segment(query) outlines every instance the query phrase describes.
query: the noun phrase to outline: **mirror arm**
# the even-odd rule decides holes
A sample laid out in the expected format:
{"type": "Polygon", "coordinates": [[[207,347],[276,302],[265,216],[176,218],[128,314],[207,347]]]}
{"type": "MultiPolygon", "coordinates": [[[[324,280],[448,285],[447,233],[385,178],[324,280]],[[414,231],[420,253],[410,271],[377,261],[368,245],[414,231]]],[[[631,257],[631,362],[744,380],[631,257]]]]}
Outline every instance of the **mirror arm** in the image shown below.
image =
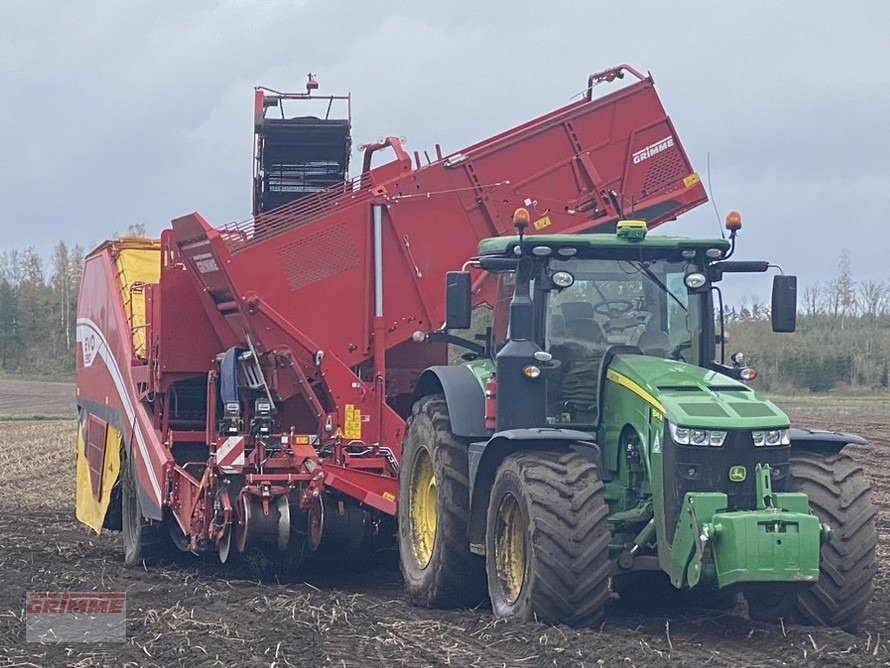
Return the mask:
{"type": "Polygon", "coordinates": [[[485,355],[486,347],[483,345],[455,335],[445,332],[440,331],[429,333],[425,340],[432,343],[437,342],[443,342],[455,345],[475,353],[481,357],[485,355]]]}
{"type": "Polygon", "coordinates": [[[738,230],[734,229],[730,231],[729,237],[731,245],[729,251],[724,255],[722,259],[727,259],[731,257],[734,253],[736,248],[736,239],[738,230]]]}

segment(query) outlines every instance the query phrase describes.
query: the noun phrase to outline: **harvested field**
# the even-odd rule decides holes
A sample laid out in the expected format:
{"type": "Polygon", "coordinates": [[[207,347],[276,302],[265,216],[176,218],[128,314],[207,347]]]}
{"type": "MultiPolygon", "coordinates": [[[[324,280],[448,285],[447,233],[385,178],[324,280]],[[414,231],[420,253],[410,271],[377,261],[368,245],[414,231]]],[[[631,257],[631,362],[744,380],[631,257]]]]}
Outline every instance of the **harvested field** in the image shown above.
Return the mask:
{"type": "Polygon", "coordinates": [[[74,407],[75,387],[73,382],[57,381],[36,381],[0,376],[0,419],[7,417],[48,416],[74,416],[74,407]]]}
{"type": "Polygon", "coordinates": [[[741,606],[728,614],[688,608],[641,615],[612,610],[601,627],[579,630],[528,623],[495,622],[488,611],[432,611],[409,607],[402,599],[398,571],[390,566],[367,574],[307,575],[307,582],[260,583],[232,576],[210,559],[193,559],[150,570],[125,570],[120,563],[117,534],[94,535],[72,519],[74,421],[0,423],[0,463],[4,485],[0,489],[0,628],[0,666],[91,665],[346,666],[396,665],[527,666],[688,666],[883,665],[890,663],[890,589],[886,566],[890,557],[890,405],[887,400],[840,400],[819,398],[783,401],[799,424],[840,428],[866,435],[872,444],[851,450],[874,482],[880,537],[877,591],[861,633],[855,635],[831,629],[760,624],[748,621],[741,606]],[[127,591],[129,627],[127,644],[51,646],[24,643],[22,611],[25,592],[33,590],[127,591]]]}

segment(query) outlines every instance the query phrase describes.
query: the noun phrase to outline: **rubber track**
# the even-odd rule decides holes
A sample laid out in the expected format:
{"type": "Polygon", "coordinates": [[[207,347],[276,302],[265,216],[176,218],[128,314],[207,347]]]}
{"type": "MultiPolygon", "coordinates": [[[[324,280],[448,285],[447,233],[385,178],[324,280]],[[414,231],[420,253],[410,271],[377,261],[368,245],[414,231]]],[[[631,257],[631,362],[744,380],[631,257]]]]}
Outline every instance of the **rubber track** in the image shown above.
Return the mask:
{"type": "Polygon", "coordinates": [[[421,592],[408,591],[409,600],[418,605],[440,608],[473,607],[487,599],[487,592],[483,558],[471,553],[468,546],[469,481],[467,444],[453,435],[448,407],[443,395],[435,394],[423,398],[415,403],[407,428],[406,447],[410,447],[409,441],[414,438],[422,438],[432,445],[434,469],[441,495],[437,508],[439,513],[437,542],[441,541],[441,546],[437,545],[430,567],[436,568],[430,587],[421,592]]]}
{"type": "Polygon", "coordinates": [[[837,627],[854,631],[863,619],[865,610],[873,595],[873,579],[876,573],[875,551],[877,539],[874,520],[876,511],[870,500],[870,486],[860,465],[843,453],[826,455],[807,451],[791,452],[791,466],[794,488],[808,495],[811,507],[821,521],[829,524],[833,533],[830,541],[823,547],[818,584],[797,595],[797,610],[801,622],[837,627]]]}
{"type": "Polygon", "coordinates": [[[573,626],[590,626],[600,620],[609,595],[610,560],[609,555],[610,529],[607,521],[608,509],[604,497],[604,487],[595,464],[580,454],[564,451],[535,451],[513,455],[504,464],[515,465],[527,492],[532,529],[531,542],[534,552],[533,607],[538,620],[550,623],[563,623],[573,626]]]}

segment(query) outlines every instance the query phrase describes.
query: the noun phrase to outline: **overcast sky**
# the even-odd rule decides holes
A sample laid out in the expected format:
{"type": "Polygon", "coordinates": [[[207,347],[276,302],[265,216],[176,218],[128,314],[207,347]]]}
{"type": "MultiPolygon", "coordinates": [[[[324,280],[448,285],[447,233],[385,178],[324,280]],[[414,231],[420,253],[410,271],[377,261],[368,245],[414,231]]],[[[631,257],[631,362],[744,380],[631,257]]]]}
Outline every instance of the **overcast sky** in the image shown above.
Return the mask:
{"type": "MultiPolygon", "coordinates": [[[[438,141],[447,153],[562,105],[583,88],[588,74],[623,61],[653,73],[660,94],[696,169],[704,175],[710,152],[713,189],[721,213],[739,208],[745,220],[738,257],[773,259],[808,283],[833,274],[841,248],[849,249],[857,278],[888,278],[890,167],[890,2],[527,2],[197,2],[0,2],[0,250],[33,245],[45,253],[58,238],[90,246],[136,222],[155,235],[174,217],[198,209],[215,225],[245,218],[251,210],[252,86],[265,85],[281,90],[303,90],[306,72],[317,72],[323,92],[352,91],[355,146],[388,134],[407,137],[409,149],[430,149],[438,141]]],[[[711,205],[689,212],[669,228],[673,234],[713,236],[718,229],[711,205]]],[[[763,280],[744,291],[766,294],[763,280]]]]}

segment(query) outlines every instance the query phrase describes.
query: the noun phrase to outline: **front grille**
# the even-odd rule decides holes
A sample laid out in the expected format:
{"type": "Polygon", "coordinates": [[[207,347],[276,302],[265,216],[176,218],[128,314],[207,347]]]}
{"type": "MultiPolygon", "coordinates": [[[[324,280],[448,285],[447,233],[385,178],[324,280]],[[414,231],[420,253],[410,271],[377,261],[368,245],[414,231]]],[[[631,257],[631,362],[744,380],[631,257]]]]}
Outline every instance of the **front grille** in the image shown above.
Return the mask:
{"type": "Polygon", "coordinates": [[[720,492],[728,495],[728,510],[754,509],[756,505],[755,492],[755,468],[757,464],[769,464],[773,470],[772,484],[775,491],[784,491],[788,475],[790,446],[768,447],[754,447],[750,430],[730,431],[722,447],[678,445],[672,441],[668,427],[665,422],[663,445],[663,466],[666,527],[668,540],[672,540],[686,492],[720,492]],[[747,476],[743,482],[731,482],[728,473],[732,466],[745,466],[747,476]]]}

